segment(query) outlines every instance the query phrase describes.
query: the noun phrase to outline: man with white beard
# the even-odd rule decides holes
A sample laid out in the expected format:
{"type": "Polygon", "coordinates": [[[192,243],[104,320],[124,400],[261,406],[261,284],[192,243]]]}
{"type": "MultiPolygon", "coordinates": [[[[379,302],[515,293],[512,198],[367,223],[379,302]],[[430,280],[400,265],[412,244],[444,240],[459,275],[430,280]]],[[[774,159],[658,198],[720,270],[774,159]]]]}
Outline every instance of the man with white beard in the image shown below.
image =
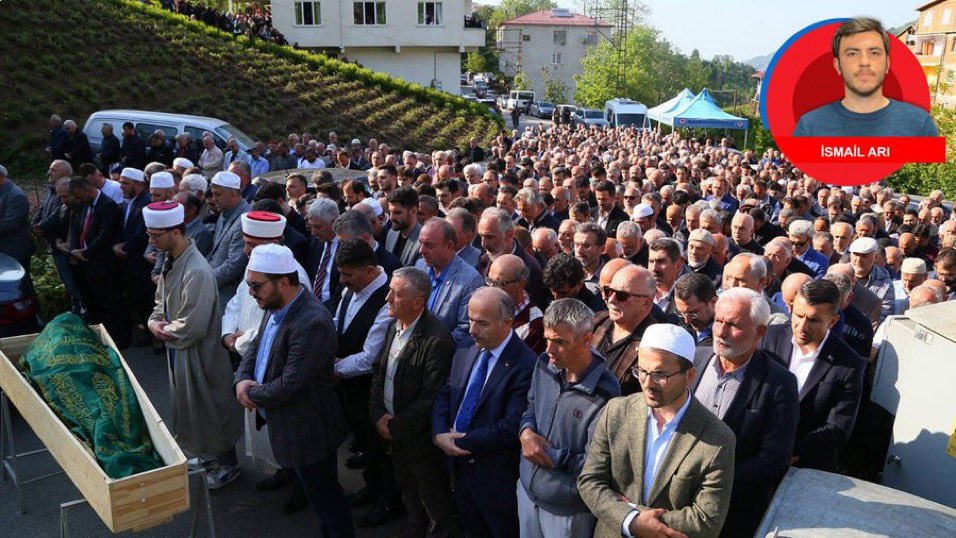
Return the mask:
{"type": "Polygon", "coordinates": [[[687,255],[687,264],[693,272],[704,275],[711,279],[715,283],[715,287],[721,284],[722,268],[713,258],[713,254],[716,246],[716,241],[712,233],[702,228],[698,228],[690,232],[688,240],[687,255]]]}

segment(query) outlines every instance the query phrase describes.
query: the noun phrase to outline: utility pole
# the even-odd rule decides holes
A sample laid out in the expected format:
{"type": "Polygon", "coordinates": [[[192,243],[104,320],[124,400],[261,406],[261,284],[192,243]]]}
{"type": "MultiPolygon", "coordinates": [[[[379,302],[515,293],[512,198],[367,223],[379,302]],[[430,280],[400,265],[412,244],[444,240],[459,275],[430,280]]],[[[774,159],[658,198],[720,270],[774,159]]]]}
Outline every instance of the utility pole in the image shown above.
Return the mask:
{"type": "Polygon", "coordinates": [[[595,21],[595,30],[606,38],[614,46],[616,54],[615,77],[615,86],[619,97],[624,97],[627,90],[627,39],[630,28],[633,23],[630,7],[629,0],[582,0],[584,14],[595,21]],[[596,23],[600,20],[605,20],[613,24],[612,34],[608,35],[596,23]]]}

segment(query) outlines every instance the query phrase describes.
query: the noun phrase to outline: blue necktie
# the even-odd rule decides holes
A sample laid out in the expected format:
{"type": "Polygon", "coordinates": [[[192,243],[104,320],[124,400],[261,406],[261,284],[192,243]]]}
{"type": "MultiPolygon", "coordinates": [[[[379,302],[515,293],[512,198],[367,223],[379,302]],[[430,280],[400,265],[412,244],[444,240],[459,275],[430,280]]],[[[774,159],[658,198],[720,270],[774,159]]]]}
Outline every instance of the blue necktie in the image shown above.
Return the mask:
{"type": "Polygon", "coordinates": [[[457,432],[466,433],[474,416],[487,375],[491,354],[489,351],[485,350],[481,354],[475,367],[475,371],[467,387],[462,403],[455,421],[455,429],[457,432]]]}

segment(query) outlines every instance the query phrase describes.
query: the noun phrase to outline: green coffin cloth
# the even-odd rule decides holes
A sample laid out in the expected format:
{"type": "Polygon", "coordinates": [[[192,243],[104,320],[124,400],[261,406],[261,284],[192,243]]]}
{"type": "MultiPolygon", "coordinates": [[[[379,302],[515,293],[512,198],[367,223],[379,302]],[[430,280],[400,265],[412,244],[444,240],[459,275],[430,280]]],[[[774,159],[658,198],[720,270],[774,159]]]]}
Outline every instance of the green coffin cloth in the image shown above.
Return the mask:
{"type": "Polygon", "coordinates": [[[51,409],[78,438],[91,449],[106,474],[112,478],[120,478],[162,467],[164,463],[155,451],[145,424],[137,398],[117,353],[111,347],[104,345],[79,317],[71,313],[64,313],[52,320],[21,356],[19,368],[39,391],[51,409]]]}

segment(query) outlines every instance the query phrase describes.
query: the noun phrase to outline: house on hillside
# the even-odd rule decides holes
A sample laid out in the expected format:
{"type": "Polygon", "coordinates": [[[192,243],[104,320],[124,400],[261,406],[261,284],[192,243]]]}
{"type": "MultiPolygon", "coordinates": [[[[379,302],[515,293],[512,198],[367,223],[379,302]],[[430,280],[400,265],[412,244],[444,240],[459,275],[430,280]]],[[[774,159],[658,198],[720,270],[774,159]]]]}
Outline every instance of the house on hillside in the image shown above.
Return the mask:
{"type": "Polygon", "coordinates": [[[573,96],[576,86],[573,76],[582,72],[581,62],[588,49],[609,38],[613,25],[601,20],[573,13],[566,9],[554,9],[534,12],[504,22],[498,29],[496,38],[501,72],[512,77],[521,71],[525,73],[538,97],[542,99],[546,77],[564,84],[569,89],[568,98],[573,96]]]}
{"type": "Polygon", "coordinates": [[[956,108],[956,0],[935,0],[921,3],[917,8],[919,15],[915,25],[915,31],[912,35],[914,51],[927,77],[932,103],[941,105],[947,108],[956,108]]]}
{"type": "Polygon", "coordinates": [[[385,1],[271,0],[272,23],[286,38],[290,44],[296,44],[301,48],[317,50],[408,81],[458,94],[461,70],[461,54],[475,51],[485,44],[485,31],[472,19],[472,1],[385,1]]]}

